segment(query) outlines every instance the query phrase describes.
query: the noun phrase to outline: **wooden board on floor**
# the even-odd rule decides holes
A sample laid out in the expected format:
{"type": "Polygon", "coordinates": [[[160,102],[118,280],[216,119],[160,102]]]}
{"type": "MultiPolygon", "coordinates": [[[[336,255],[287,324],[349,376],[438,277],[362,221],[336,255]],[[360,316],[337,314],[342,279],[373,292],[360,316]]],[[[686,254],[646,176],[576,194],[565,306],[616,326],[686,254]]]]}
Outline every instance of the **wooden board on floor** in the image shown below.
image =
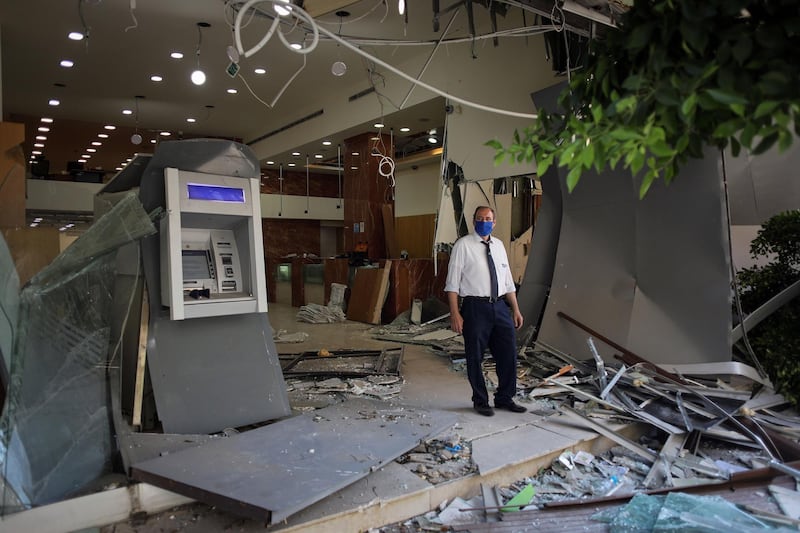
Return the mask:
{"type": "Polygon", "coordinates": [[[381,320],[381,312],[387,296],[391,261],[387,261],[383,268],[359,268],[356,272],[348,304],[347,319],[374,324],[379,324],[381,320]]]}

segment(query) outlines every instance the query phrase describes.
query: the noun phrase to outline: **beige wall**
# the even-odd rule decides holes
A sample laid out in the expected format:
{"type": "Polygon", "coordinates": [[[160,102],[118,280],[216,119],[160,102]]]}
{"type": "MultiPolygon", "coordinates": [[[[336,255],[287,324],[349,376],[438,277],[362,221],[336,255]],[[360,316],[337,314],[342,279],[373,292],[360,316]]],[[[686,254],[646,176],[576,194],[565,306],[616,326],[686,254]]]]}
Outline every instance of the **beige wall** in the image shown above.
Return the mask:
{"type": "Polygon", "coordinates": [[[409,167],[395,171],[396,188],[395,199],[395,218],[436,213],[439,205],[439,197],[441,189],[440,162],[437,158],[435,161],[418,165],[416,169],[409,167]]]}

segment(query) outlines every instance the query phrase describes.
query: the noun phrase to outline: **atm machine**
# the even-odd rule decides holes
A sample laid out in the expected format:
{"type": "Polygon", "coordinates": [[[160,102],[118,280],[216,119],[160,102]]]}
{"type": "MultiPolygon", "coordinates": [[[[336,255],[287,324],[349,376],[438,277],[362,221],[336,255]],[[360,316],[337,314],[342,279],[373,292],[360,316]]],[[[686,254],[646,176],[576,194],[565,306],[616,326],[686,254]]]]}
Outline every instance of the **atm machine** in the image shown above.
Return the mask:
{"type": "Polygon", "coordinates": [[[165,434],[205,434],[281,418],[292,413],[268,316],[260,198],[260,164],[250,148],[232,141],[217,139],[193,139],[162,142],[137,175],[118,185],[116,189],[137,188],[146,212],[164,212],[157,224],[159,233],[141,240],[141,257],[148,296],[147,369],[158,420],[165,434]]]}
{"type": "Polygon", "coordinates": [[[160,223],[161,265],[161,304],[169,307],[171,320],[176,320],[267,311],[265,270],[263,252],[258,181],[166,168],[164,177],[167,215],[160,223]]]}

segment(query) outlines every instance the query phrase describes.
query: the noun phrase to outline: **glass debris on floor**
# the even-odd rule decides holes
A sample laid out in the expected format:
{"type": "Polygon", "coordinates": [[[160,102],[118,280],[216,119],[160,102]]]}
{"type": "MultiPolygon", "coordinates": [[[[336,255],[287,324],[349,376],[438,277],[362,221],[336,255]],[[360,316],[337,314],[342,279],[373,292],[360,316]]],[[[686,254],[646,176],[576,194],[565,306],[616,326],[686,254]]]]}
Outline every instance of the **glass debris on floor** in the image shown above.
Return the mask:
{"type": "Polygon", "coordinates": [[[452,434],[424,442],[408,453],[399,457],[396,461],[433,485],[475,473],[477,469],[471,458],[471,445],[456,434],[452,434]]]}
{"type": "MultiPolygon", "coordinates": [[[[605,453],[593,454],[581,449],[564,450],[547,467],[506,486],[489,487],[464,506],[465,495],[424,515],[374,530],[383,533],[438,530],[446,526],[452,531],[468,531],[490,520],[512,520],[515,525],[528,522],[525,513],[534,513],[559,505],[595,506],[606,500],[619,499],[616,506],[596,515],[606,521],[610,531],[786,531],[800,527],[800,512],[782,511],[774,494],[783,489],[800,501],[800,469],[800,417],[763,377],[742,363],[722,363],[718,366],[682,364],[679,372],[671,372],[629,353],[623,361],[580,360],[538,341],[519,352],[518,397],[534,415],[551,422],[576,426],[601,434],[613,444],[605,453]],[[531,492],[530,504],[510,519],[502,507],[531,492]],[[747,476],[761,476],[755,489],[733,491],[747,476]],[[717,496],[696,496],[685,492],[717,487],[717,496]],[[473,518],[448,523],[454,507],[473,518]],[[669,493],[665,496],[647,496],[656,491],[669,493]],[[775,486],[773,478],[782,480],[783,486],[775,486]],[[754,501],[738,501],[749,496],[754,501]]],[[[463,365],[454,339],[428,333],[438,331],[427,325],[399,324],[373,330],[373,335],[395,341],[417,343],[424,334],[433,354],[451,357],[451,369],[460,370],[463,365]]],[[[418,473],[426,473],[429,466],[441,464],[436,455],[421,449],[400,459],[418,473]]],[[[486,357],[483,367],[489,389],[496,384],[493,359],[486,357]]],[[[531,514],[529,524],[543,524],[531,514]]],[[[534,531],[528,525],[518,531],[534,531]]]]}

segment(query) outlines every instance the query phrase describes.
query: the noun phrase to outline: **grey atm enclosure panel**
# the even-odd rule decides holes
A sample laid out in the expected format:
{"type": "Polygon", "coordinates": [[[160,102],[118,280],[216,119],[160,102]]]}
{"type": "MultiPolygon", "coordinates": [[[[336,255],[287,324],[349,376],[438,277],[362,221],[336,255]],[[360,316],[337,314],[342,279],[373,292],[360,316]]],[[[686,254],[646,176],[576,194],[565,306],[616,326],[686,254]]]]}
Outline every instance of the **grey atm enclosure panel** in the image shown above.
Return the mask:
{"type": "Polygon", "coordinates": [[[161,288],[162,304],[169,307],[171,320],[261,312],[267,312],[266,283],[263,250],[258,180],[185,171],[174,168],[165,168],[165,189],[167,216],[161,220],[161,288]]]}

